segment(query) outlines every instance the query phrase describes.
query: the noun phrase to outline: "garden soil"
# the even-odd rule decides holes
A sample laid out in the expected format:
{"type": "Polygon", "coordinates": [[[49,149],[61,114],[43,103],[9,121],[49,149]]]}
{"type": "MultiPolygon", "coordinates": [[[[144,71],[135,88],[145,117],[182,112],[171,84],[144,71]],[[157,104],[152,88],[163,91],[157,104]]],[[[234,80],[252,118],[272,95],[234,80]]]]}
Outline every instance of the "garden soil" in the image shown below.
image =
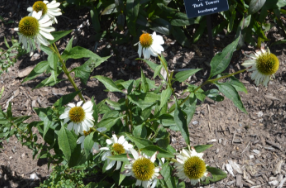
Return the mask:
{"type": "MultiPolygon", "coordinates": [[[[220,168],[227,172],[227,178],[205,187],[221,188],[228,187],[248,187],[255,188],[286,187],[286,166],[285,162],[286,136],[286,66],[285,61],[286,45],[269,46],[275,41],[283,38],[278,27],[274,27],[266,34],[271,40],[267,44],[272,53],[276,54],[280,61],[280,67],[274,79],[270,81],[267,88],[260,86],[256,87],[254,83],[250,78],[251,73],[243,73],[237,76],[246,87],[249,93],[240,93],[241,99],[247,111],[247,114],[238,110],[228,98],[221,102],[215,102],[207,98],[204,103],[199,104],[189,127],[191,145],[213,144],[213,146],[205,152],[204,159],[208,165],[220,168]]],[[[58,18],[59,24],[54,25],[57,30],[77,29],[56,44],[61,51],[72,36],[76,37],[74,44],[90,49],[101,56],[106,56],[113,52],[112,57],[95,69],[91,75],[102,75],[115,80],[124,80],[140,78],[140,67],[148,78],[152,79],[153,73],[144,62],[135,60],[138,56],[136,48],[130,43],[111,47],[111,40],[105,39],[96,42],[93,37],[95,33],[90,23],[89,9],[73,10],[68,10],[58,18]]],[[[15,65],[7,72],[0,76],[0,87],[5,86],[5,91],[0,101],[0,105],[3,110],[7,110],[7,104],[11,102],[14,116],[28,115],[32,117],[26,122],[39,120],[33,108],[50,106],[62,96],[74,91],[73,87],[66,80],[52,87],[45,87],[33,90],[38,83],[49,76],[44,74],[33,80],[25,83],[21,83],[25,77],[37,63],[48,58],[43,52],[36,52],[32,57],[26,55],[18,59],[15,65]]],[[[21,144],[16,138],[12,137],[8,141],[4,141],[0,150],[0,187],[6,188],[11,187],[29,188],[38,186],[40,182],[47,178],[51,172],[45,159],[33,159],[31,150],[21,144]]],[[[171,70],[178,71],[193,68],[202,68],[202,70],[188,80],[189,83],[197,85],[202,83],[209,76],[210,50],[207,37],[205,34],[200,41],[188,48],[181,47],[176,41],[165,36],[164,55],[171,70]]],[[[3,41],[4,36],[10,41],[12,37],[17,38],[17,33],[10,29],[18,26],[19,19],[27,15],[26,9],[35,1],[9,0],[0,0],[0,15],[4,20],[0,21],[0,48],[6,48],[3,41]]],[[[123,96],[117,93],[106,93],[104,86],[97,79],[89,79],[86,85],[81,84],[78,78],[75,83],[83,90],[83,94],[87,100],[94,97],[97,103],[108,97],[112,100],[117,100],[123,96]]],[[[254,48],[246,45],[234,54],[227,72],[231,73],[242,69],[241,63],[246,60],[248,55],[255,52],[254,48]]],[[[222,33],[214,38],[214,53],[220,52],[226,46],[233,41],[234,35],[222,33]]],[[[171,134],[171,145],[178,150],[186,145],[180,133],[169,130],[171,134]]],[[[66,62],[69,70],[84,63],[85,59],[66,62]]],[[[187,86],[176,84],[177,96],[182,97],[182,92],[187,86]]],[[[213,88],[215,86],[208,86],[203,89],[213,88]]],[[[154,62],[158,63],[158,59],[152,58],[154,62]]],[[[43,143],[41,138],[37,141],[43,143]]],[[[64,75],[59,76],[64,79],[64,75]]]]}

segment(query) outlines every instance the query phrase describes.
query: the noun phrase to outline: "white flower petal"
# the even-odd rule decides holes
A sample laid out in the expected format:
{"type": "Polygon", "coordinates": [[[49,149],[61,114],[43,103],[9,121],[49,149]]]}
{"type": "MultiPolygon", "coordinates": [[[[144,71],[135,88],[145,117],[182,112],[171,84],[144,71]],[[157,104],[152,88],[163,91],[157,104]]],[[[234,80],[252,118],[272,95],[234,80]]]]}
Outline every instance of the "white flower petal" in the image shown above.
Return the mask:
{"type": "Polygon", "coordinates": [[[108,170],[112,168],[115,164],[116,161],[112,160],[111,161],[108,165],[107,164],[106,170],[108,170]]]}

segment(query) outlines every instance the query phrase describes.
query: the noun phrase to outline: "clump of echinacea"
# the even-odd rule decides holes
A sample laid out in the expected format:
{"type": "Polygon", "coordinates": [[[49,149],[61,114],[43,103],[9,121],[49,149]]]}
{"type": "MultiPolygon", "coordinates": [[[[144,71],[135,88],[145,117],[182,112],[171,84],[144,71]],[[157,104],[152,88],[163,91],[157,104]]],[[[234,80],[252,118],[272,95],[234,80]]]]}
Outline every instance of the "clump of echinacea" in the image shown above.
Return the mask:
{"type": "Polygon", "coordinates": [[[124,154],[125,153],[129,153],[131,148],[133,148],[133,145],[129,144],[126,140],[124,136],[120,136],[119,138],[114,134],[113,133],[112,138],[106,140],[106,142],[109,147],[101,147],[100,149],[101,151],[105,151],[102,156],[102,161],[104,161],[107,159],[108,166],[107,164],[106,170],[108,170],[112,168],[115,164],[117,161],[116,170],[118,170],[121,166],[122,162],[121,161],[111,160],[107,158],[108,156],[124,154]]]}
{"type": "Polygon", "coordinates": [[[139,41],[139,42],[134,45],[139,45],[138,50],[139,57],[141,57],[143,52],[144,59],[149,59],[151,55],[156,57],[161,54],[162,51],[164,51],[164,49],[162,46],[164,43],[163,37],[159,35],[156,35],[156,31],[155,33],[154,31],[152,35],[148,33],[144,33],[140,36],[139,41]]]}
{"type": "Polygon", "coordinates": [[[32,16],[27,16],[23,18],[20,20],[18,28],[14,28],[14,31],[18,31],[19,37],[19,43],[22,43],[24,48],[29,52],[33,50],[36,46],[37,47],[39,51],[41,44],[46,46],[50,45],[50,44],[47,39],[52,40],[54,39],[50,32],[55,31],[55,27],[51,27],[52,23],[52,22],[48,16],[42,16],[42,11],[38,11],[40,12],[34,12],[30,15],[32,16]]]}
{"type": "Polygon", "coordinates": [[[68,123],[67,129],[70,130],[72,130],[73,129],[78,136],[79,133],[83,133],[85,130],[87,133],[94,124],[93,111],[93,104],[91,101],[85,102],[83,105],[83,101],[79,101],[76,105],[72,103],[69,103],[65,109],[64,113],[60,115],[60,117],[59,118],[64,120],[64,123],[68,123]]]}
{"type": "Polygon", "coordinates": [[[190,181],[192,185],[196,185],[200,180],[204,180],[208,175],[206,165],[202,157],[203,157],[203,153],[197,153],[195,149],[193,148],[189,148],[189,150],[183,149],[178,153],[176,154],[176,158],[177,162],[175,162],[176,173],[175,173],[181,180],[189,182],[190,181]]]}
{"type": "Polygon", "coordinates": [[[61,10],[59,7],[60,5],[60,3],[58,3],[54,0],[50,2],[48,1],[36,1],[33,5],[33,6],[27,8],[27,11],[30,12],[29,15],[30,17],[33,12],[37,12],[42,11],[42,15],[45,16],[45,15],[49,17],[53,22],[57,23],[56,15],[57,16],[58,16],[62,15],[61,10]]]}
{"type": "Polygon", "coordinates": [[[250,54],[250,59],[245,61],[242,65],[247,68],[248,68],[247,71],[253,71],[253,72],[250,78],[254,80],[256,85],[258,86],[260,84],[264,85],[266,88],[270,79],[275,78],[274,74],[276,73],[279,68],[279,60],[275,54],[271,53],[269,49],[265,50],[266,49],[261,49],[255,53],[251,55],[250,54]]]}
{"type": "Polygon", "coordinates": [[[135,185],[137,186],[141,186],[145,188],[153,188],[156,186],[158,179],[162,179],[163,178],[160,174],[161,167],[159,166],[156,167],[154,163],[156,159],[158,152],[156,152],[151,156],[153,157],[149,157],[139,151],[138,153],[134,148],[130,149],[130,150],[133,156],[133,158],[129,157],[129,155],[127,155],[129,163],[130,164],[126,164],[124,168],[125,168],[124,172],[122,172],[123,175],[128,176],[133,176],[137,180],[135,185]]]}

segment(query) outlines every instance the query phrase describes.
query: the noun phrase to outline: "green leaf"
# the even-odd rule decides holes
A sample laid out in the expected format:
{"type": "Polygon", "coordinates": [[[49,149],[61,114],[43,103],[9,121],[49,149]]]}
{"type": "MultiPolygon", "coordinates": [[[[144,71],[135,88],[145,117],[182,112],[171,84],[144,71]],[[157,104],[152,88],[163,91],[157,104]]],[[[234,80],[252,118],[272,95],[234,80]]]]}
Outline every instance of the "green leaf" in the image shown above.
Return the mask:
{"type": "Polygon", "coordinates": [[[190,48],[191,46],[190,42],[189,41],[188,36],[187,38],[182,28],[180,27],[176,27],[172,26],[171,29],[172,36],[183,46],[190,48]]]}
{"type": "Polygon", "coordinates": [[[2,86],[0,93],[0,100],[4,92],[4,86],[2,86]]]}
{"type": "Polygon", "coordinates": [[[170,98],[172,94],[172,90],[168,85],[167,89],[162,91],[160,103],[160,108],[159,106],[160,110],[166,103],[167,105],[167,103],[170,98]]]}
{"type": "Polygon", "coordinates": [[[166,184],[168,188],[175,188],[177,187],[175,181],[174,176],[172,174],[172,170],[170,164],[169,166],[169,162],[167,162],[162,165],[162,170],[160,172],[163,177],[165,178],[163,179],[166,184]]]}
{"type": "Polygon", "coordinates": [[[142,89],[143,93],[147,93],[149,90],[149,86],[146,80],[146,78],[141,68],[141,91],[142,89]]]}
{"type": "Polygon", "coordinates": [[[233,52],[235,51],[238,44],[239,38],[241,37],[237,37],[235,41],[234,41],[225,48],[224,48],[222,52],[215,55],[212,60],[210,64],[211,64],[211,69],[210,78],[224,71],[228,66],[232,57],[233,52]]]}
{"type": "Polygon", "coordinates": [[[58,62],[58,55],[57,57],[56,53],[53,53],[48,56],[48,61],[50,66],[53,70],[57,70],[58,66],[57,68],[58,62]]]}
{"type": "Polygon", "coordinates": [[[121,161],[126,162],[128,162],[127,154],[121,154],[119,155],[113,155],[106,157],[109,158],[111,160],[121,161]]]}
{"type": "Polygon", "coordinates": [[[58,73],[57,71],[51,71],[51,73],[50,77],[44,80],[35,87],[36,88],[38,88],[46,86],[52,86],[62,81],[63,80],[59,80],[58,77],[57,79],[58,73]]]}
{"type": "Polygon", "coordinates": [[[212,177],[205,177],[207,178],[203,181],[201,181],[201,184],[206,185],[210,184],[212,182],[216,182],[221,180],[227,177],[227,174],[223,171],[221,169],[207,166],[207,171],[210,172],[212,177]]]}
{"type": "Polygon", "coordinates": [[[249,11],[248,9],[249,14],[253,14],[257,12],[262,8],[266,1],[267,0],[251,0],[249,6],[249,11]]]}
{"type": "Polygon", "coordinates": [[[213,146],[211,145],[196,145],[198,146],[194,146],[194,147],[196,151],[196,152],[200,153],[205,151],[207,149],[213,146]]]}
{"type": "Polygon", "coordinates": [[[152,142],[146,139],[140,138],[135,137],[128,133],[124,133],[126,137],[128,137],[129,140],[135,143],[135,144],[139,149],[152,145],[152,142]]]}
{"type": "Polygon", "coordinates": [[[48,61],[42,61],[38,63],[30,73],[22,82],[23,83],[32,79],[33,79],[44,72],[49,68],[49,64],[48,61]]]}
{"type": "Polygon", "coordinates": [[[77,145],[76,140],[77,142],[77,136],[72,131],[68,131],[64,126],[62,126],[58,133],[58,141],[59,147],[62,151],[67,161],[70,161],[72,153],[75,149],[77,145]]]}
{"type": "Polygon", "coordinates": [[[72,101],[74,98],[80,91],[75,91],[77,92],[70,93],[66,95],[63,96],[55,102],[53,106],[58,107],[62,107],[72,101]]]}
{"type": "Polygon", "coordinates": [[[109,78],[102,76],[98,75],[91,78],[95,78],[97,79],[104,84],[107,89],[111,92],[119,92],[123,93],[113,81],[114,80],[112,80],[109,78]]]}
{"type": "Polygon", "coordinates": [[[195,74],[197,72],[201,70],[202,69],[189,69],[191,70],[187,70],[179,72],[175,75],[175,79],[180,82],[182,82],[186,80],[191,76],[195,74]]]}
{"type": "Polygon", "coordinates": [[[4,38],[4,42],[7,48],[9,49],[10,47],[7,41],[5,35],[4,38]]]}
{"type": "Polygon", "coordinates": [[[215,83],[215,84],[219,89],[219,91],[223,93],[226,97],[233,101],[234,105],[239,108],[242,112],[247,113],[247,112],[244,107],[242,102],[241,101],[240,97],[238,93],[234,87],[228,83],[215,83]]]}
{"type": "Polygon", "coordinates": [[[144,153],[149,156],[151,156],[156,152],[158,151],[159,152],[157,156],[157,157],[162,158],[173,158],[174,156],[173,154],[157,146],[153,145],[149,145],[149,146],[142,148],[139,149],[144,153]]]}
{"type": "Polygon", "coordinates": [[[108,15],[114,13],[116,13],[117,12],[116,5],[114,2],[113,4],[111,4],[104,9],[101,14],[102,15],[108,15]]]}
{"type": "Polygon", "coordinates": [[[107,99],[105,100],[108,105],[109,103],[109,107],[110,105],[113,109],[117,110],[122,111],[126,110],[126,107],[125,100],[120,100],[117,102],[112,101],[109,99],[107,99]]]}
{"type": "Polygon", "coordinates": [[[248,93],[247,90],[243,84],[244,83],[242,83],[236,78],[232,76],[231,78],[230,76],[230,79],[227,83],[231,84],[236,90],[237,91],[241,91],[247,94],[248,93]]]}
{"type": "Polygon", "coordinates": [[[136,125],[133,131],[133,134],[135,137],[146,138],[147,134],[147,131],[145,126],[143,125],[138,125],[137,127],[136,125]]]}
{"type": "Polygon", "coordinates": [[[65,31],[57,31],[50,33],[53,35],[54,39],[55,40],[50,40],[50,42],[51,44],[57,41],[63,37],[67,35],[72,32],[72,30],[69,30],[65,31]]]}
{"type": "Polygon", "coordinates": [[[129,30],[133,36],[136,35],[136,23],[138,15],[140,8],[140,0],[127,0],[126,3],[126,10],[127,14],[126,15],[127,25],[129,30]]]}
{"type": "Polygon", "coordinates": [[[96,7],[92,7],[90,11],[90,15],[92,23],[92,25],[96,32],[99,33],[101,28],[101,25],[99,21],[99,11],[96,7]]]}
{"type": "Polygon", "coordinates": [[[224,97],[220,95],[218,90],[216,89],[210,89],[212,90],[208,90],[205,92],[206,96],[215,101],[219,101],[217,102],[222,101],[224,100],[224,97]]]}
{"type": "Polygon", "coordinates": [[[84,140],[84,149],[86,157],[88,158],[91,153],[91,150],[94,144],[93,138],[94,132],[92,132],[92,133],[86,136],[84,140]]]}
{"type": "Polygon", "coordinates": [[[191,121],[196,110],[197,99],[194,95],[193,97],[189,97],[189,98],[183,105],[182,109],[185,114],[186,114],[187,118],[187,125],[189,125],[190,121],[191,121]]]}
{"type": "Polygon", "coordinates": [[[128,99],[133,103],[135,104],[143,110],[146,108],[150,107],[151,106],[156,103],[157,100],[160,100],[160,95],[158,94],[156,94],[152,92],[148,92],[146,93],[142,93],[138,95],[132,94],[128,95],[128,99]]]}
{"type": "Polygon", "coordinates": [[[79,46],[77,46],[73,47],[70,51],[64,51],[63,56],[62,54],[62,58],[66,60],[70,58],[72,59],[89,58],[100,59],[100,57],[98,55],[87,49],[79,46]]]}
{"type": "Polygon", "coordinates": [[[186,120],[184,112],[182,111],[178,103],[176,101],[176,107],[174,113],[174,120],[182,135],[182,136],[187,144],[188,145],[190,144],[188,128],[187,120],[186,120]]]}
{"type": "Polygon", "coordinates": [[[75,72],[75,77],[80,78],[82,83],[83,82],[86,85],[92,71],[102,63],[107,60],[110,56],[102,58],[98,56],[98,58],[95,58],[93,57],[88,60],[82,65],[73,69],[71,72],[75,72]]]}
{"type": "Polygon", "coordinates": [[[74,37],[72,37],[69,41],[64,51],[65,51],[69,52],[72,48],[73,41],[74,37]]]}
{"type": "Polygon", "coordinates": [[[100,121],[96,126],[99,128],[100,127],[105,127],[106,129],[107,130],[101,132],[104,132],[109,131],[116,123],[122,116],[118,116],[120,117],[110,117],[100,121]]]}
{"type": "Polygon", "coordinates": [[[161,70],[163,67],[164,66],[160,65],[155,68],[155,69],[153,78],[157,78],[155,77],[159,75],[161,70]]]}

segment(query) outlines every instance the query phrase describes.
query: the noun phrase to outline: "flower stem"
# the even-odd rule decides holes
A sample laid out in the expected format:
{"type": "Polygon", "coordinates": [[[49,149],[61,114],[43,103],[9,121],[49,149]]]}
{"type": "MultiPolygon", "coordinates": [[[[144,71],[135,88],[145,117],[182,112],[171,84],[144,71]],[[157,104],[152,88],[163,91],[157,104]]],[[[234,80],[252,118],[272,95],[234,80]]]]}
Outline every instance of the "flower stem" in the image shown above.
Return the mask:
{"type": "Polygon", "coordinates": [[[71,76],[69,71],[67,70],[65,62],[62,58],[54,42],[52,46],[49,47],[56,53],[57,57],[58,55],[59,61],[60,61],[62,65],[62,69],[65,74],[66,74],[68,78],[75,90],[75,91],[79,91],[78,96],[79,94],[80,99],[84,102],[85,102],[85,99],[83,97],[81,92],[77,87],[72,77],[71,76]]]}

